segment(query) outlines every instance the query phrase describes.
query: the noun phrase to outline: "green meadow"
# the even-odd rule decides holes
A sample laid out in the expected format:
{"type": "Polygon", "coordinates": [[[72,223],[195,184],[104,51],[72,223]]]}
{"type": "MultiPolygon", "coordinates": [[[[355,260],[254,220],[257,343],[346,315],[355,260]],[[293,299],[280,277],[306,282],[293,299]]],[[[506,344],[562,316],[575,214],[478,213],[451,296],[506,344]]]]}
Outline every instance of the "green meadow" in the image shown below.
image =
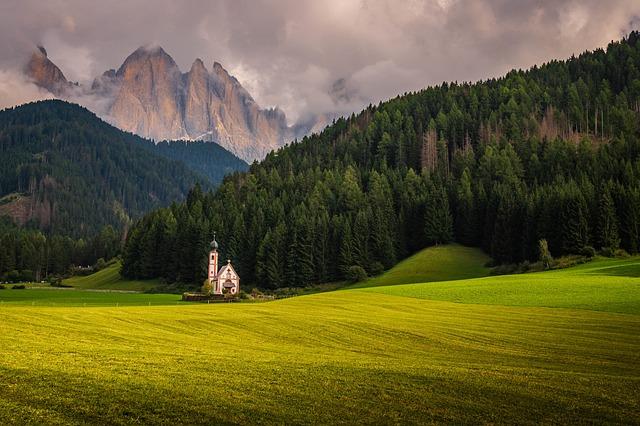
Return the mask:
{"type": "Polygon", "coordinates": [[[380,286],[387,286],[400,284],[458,280],[485,276],[489,274],[490,270],[486,265],[491,259],[479,249],[452,244],[427,248],[398,263],[395,267],[381,275],[351,286],[351,288],[358,288],[380,286]]]}
{"type": "MultiPolygon", "coordinates": [[[[0,290],[0,401],[0,418],[3,424],[98,424],[341,423],[490,423],[511,424],[640,423],[640,258],[620,260],[598,260],[575,268],[541,273],[371,287],[328,292],[263,303],[205,304],[175,304],[178,296],[99,292],[113,298],[137,296],[167,297],[167,305],[97,306],[30,305],[39,298],[64,292],[91,293],[83,290],[0,290]],[[14,294],[23,294],[26,299],[10,301],[14,294]]],[[[433,267],[427,261],[422,272],[417,261],[410,269],[427,276],[433,267]]]]}
{"type": "Polygon", "coordinates": [[[80,276],[74,277],[64,280],[64,284],[74,288],[83,289],[117,290],[130,291],[137,291],[142,292],[150,290],[158,285],[158,280],[123,280],[120,275],[121,262],[114,262],[103,269],[89,276],[80,276]]]}

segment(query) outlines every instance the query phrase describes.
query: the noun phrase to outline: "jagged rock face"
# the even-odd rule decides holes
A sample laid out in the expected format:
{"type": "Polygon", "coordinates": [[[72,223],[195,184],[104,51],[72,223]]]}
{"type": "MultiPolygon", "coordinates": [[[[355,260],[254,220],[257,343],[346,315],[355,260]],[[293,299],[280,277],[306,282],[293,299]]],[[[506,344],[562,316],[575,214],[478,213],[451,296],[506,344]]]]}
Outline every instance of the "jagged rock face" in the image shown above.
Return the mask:
{"type": "Polygon", "coordinates": [[[46,50],[42,46],[38,46],[37,50],[33,52],[28,62],[25,67],[25,72],[28,77],[32,79],[34,83],[40,87],[44,88],[53,94],[59,96],[72,86],[72,83],[68,82],[61,70],[51,61],[48,59],[46,50]]]}
{"type": "Polygon", "coordinates": [[[140,48],[128,57],[116,73],[115,79],[118,86],[114,100],[108,112],[110,119],[119,127],[124,130],[157,140],[168,139],[178,139],[188,137],[184,128],[183,119],[182,97],[183,93],[181,73],[177,65],[169,55],[161,48],[140,48]]]}
{"type": "MultiPolygon", "coordinates": [[[[106,100],[106,111],[96,111],[108,121],[119,128],[157,141],[178,139],[215,141],[247,162],[263,159],[267,153],[282,146],[287,142],[318,128],[311,123],[289,127],[284,113],[279,109],[262,109],[236,79],[232,76],[216,61],[209,71],[200,59],[196,59],[188,72],[183,74],[173,59],[160,47],[141,47],[127,57],[118,70],[108,70],[94,80],[91,87],[83,90],[83,94],[106,100]]],[[[25,70],[37,84],[60,97],[69,96],[72,83],[67,82],[63,74],[47,57],[45,50],[41,48],[33,54],[25,70]]]]}
{"type": "Polygon", "coordinates": [[[215,63],[210,73],[201,60],[197,58],[188,73],[182,74],[172,58],[162,48],[140,48],[128,57],[114,76],[106,73],[93,83],[97,91],[109,86],[116,96],[108,112],[109,119],[117,126],[128,131],[157,140],[170,139],[184,139],[213,140],[248,162],[265,157],[268,152],[281,146],[292,134],[286,123],[286,118],[280,110],[264,110],[259,107],[247,91],[219,63],[215,63]]]}

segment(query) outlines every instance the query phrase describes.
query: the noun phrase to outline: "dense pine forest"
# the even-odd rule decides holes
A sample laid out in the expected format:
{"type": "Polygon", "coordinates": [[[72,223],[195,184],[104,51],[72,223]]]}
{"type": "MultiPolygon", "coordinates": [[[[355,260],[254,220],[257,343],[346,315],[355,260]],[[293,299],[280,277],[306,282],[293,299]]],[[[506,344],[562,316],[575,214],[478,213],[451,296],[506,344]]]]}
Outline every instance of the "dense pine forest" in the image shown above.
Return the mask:
{"type": "Polygon", "coordinates": [[[0,230],[0,279],[15,270],[39,277],[51,272],[62,273],[72,265],[92,264],[100,258],[114,256],[120,250],[111,250],[111,238],[98,249],[93,242],[114,232],[119,242],[133,220],[152,210],[183,199],[197,182],[208,190],[220,183],[224,175],[235,170],[246,170],[248,165],[215,143],[153,142],[119,130],[109,125],[84,108],[58,100],[38,102],[0,111],[0,215],[11,218],[0,230]],[[34,250],[38,253],[54,253],[58,258],[30,255],[34,250]],[[26,229],[6,225],[12,223],[26,229]]]}
{"type": "Polygon", "coordinates": [[[454,241],[483,248],[499,264],[538,260],[538,241],[545,238],[553,256],[602,250],[608,254],[619,248],[636,254],[640,240],[640,140],[638,130],[640,107],[640,36],[636,31],[623,40],[565,61],[553,61],[526,71],[513,71],[501,78],[474,83],[448,83],[398,97],[333,124],[322,132],[270,154],[264,161],[251,167],[250,172],[230,175],[216,192],[206,193],[196,187],[183,203],[155,211],[138,222],[130,232],[124,251],[124,276],[144,278],[161,277],[171,282],[202,283],[207,242],[216,231],[224,257],[232,258],[244,282],[267,288],[297,286],[343,279],[352,266],[359,266],[374,275],[422,247],[454,241]]]}

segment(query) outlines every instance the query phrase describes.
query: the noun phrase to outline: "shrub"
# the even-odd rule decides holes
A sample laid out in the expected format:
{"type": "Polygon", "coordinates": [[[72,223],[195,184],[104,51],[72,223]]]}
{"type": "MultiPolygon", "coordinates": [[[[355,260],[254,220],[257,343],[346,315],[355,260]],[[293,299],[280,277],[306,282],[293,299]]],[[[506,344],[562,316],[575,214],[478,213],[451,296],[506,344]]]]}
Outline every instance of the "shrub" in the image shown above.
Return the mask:
{"type": "Polygon", "coordinates": [[[595,257],[596,253],[596,250],[591,246],[586,246],[582,248],[580,254],[586,257],[591,258],[595,257]]]}
{"type": "Polygon", "coordinates": [[[248,294],[244,291],[242,289],[239,293],[239,297],[241,300],[245,300],[250,298],[248,294]]]}
{"type": "Polygon", "coordinates": [[[20,280],[24,282],[34,281],[34,275],[33,271],[26,269],[22,271],[20,275],[20,280]]]}
{"type": "Polygon", "coordinates": [[[6,289],[5,285],[1,284],[0,285],[0,290],[2,290],[6,289]]]}
{"type": "Polygon", "coordinates": [[[104,269],[107,265],[107,264],[104,259],[105,258],[99,258],[94,266],[94,271],[98,271],[104,269]]]}
{"type": "Polygon", "coordinates": [[[352,283],[360,282],[367,279],[367,274],[365,270],[360,266],[355,265],[348,268],[346,275],[347,280],[352,283]]]}
{"type": "Polygon", "coordinates": [[[14,290],[21,290],[26,289],[26,286],[24,284],[21,284],[17,285],[13,285],[12,288],[14,290]]]}
{"type": "Polygon", "coordinates": [[[7,275],[7,281],[13,283],[19,282],[20,280],[20,273],[16,270],[11,270],[7,275]]]}
{"type": "Polygon", "coordinates": [[[602,247],[600,251],[600,254],[605,257],[614,257],[615,253],[615,251],[613,248],[607,247],[602,247]]]}
{"type": "Polygon", "coordinates": [[[213,286],[210,279],[206,279],[203,283],[201,290],[203,294],[210,295],[213,291],[213,286]]]}
{"type": "Polygon", "coordinates": [[[615,249],[614,256],[617,258],[627,258],[631,256],[623,249],[617,249],[616,251],[615,249]]]}

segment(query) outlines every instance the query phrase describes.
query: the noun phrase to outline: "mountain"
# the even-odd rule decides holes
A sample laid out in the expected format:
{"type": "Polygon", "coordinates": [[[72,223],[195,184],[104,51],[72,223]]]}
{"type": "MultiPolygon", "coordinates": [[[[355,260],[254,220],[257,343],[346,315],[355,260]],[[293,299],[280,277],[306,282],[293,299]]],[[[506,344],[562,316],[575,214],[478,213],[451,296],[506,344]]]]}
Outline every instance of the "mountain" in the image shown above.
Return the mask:
{"type": "Polygon", "coordinates": [[[183,145],[168,143],[159,145],[111,126],[83,107],[56,100],[38,102],[0,111],[0,150],[2,157],[0,164],[0,216],[8,215],[21,225],[30,224],[53,234],[76,236],[92,235],[105,225],[112,225],[118,230],[147,211],[184,199],[189,189],[198,183],[204,188],[212,188],[227,171],[246,170],[248,165],[213,143],[197,147],[198,151],[185,153],[183,145]]]}
{"type": "Polygon", "coordinates": [[[123,270],[126,276],[198,283],[204,279],[200,258],[192,254],[206,252],[206,242],[190,236],[216,233],[222,258],[230,258],[246,285],[274,289],[345,280],[363,274],[376,275],[424,247],[456,241],[469,246],[481,247],[505,271],[539,270],[553,265],[546,254],[591,257],[597,252],[609,256],[640,252],[640,33],[634,32],[623,40],[564,61],[555,61],[523,71],[511,71],[503,77],[475,83],[447,83],[397,97],[346,119],[340,118],[322,132],[277,150],[247,172],[229,177],[212,195],[193,191],[186,202],[147,214],[129,233],[123,254],[123,270]],[[161,249],[144,251],[148,244],[161,249]],[[156,260],[173,259],[173,263],[156,260]]]}
{"type": "Polygon", "coordinates": [[[69,82],[65,77],[61,70],[48,58],[47,53],[44,47],[39,46],[32,54],[24,69],[26,75],[30,77],[38,86],[47,90],[53,94],[59,96],[63,95],[75,85],[69,82]]]}
{"type": "MultiPolygon", "coordinates": [[[[232,76],[216,61],[209,71],[200,59],[196,59],[188,72],[183,74],[173,59],[160,47],[140,47],[131,54],[117,70],[108,70],[94,80],[90,88],[85,88],[84,94],[106,100],[107,108],[100,114],[109,122],[119,128],[156,141],[176,139],[214,141],[246,161],[250,162],[261,159],[269,152],[312,129],[317,130],[322,123],[318,121],[289,127],[284,112],[277,108],[262,109],[242,86],[238,80],[232,76]]],[[[63,98],[70,93],[65,89],[73,86],[47,57],[42,48],[34,53],[26,69],[28,76],[40,86],[63,98]]]]}

